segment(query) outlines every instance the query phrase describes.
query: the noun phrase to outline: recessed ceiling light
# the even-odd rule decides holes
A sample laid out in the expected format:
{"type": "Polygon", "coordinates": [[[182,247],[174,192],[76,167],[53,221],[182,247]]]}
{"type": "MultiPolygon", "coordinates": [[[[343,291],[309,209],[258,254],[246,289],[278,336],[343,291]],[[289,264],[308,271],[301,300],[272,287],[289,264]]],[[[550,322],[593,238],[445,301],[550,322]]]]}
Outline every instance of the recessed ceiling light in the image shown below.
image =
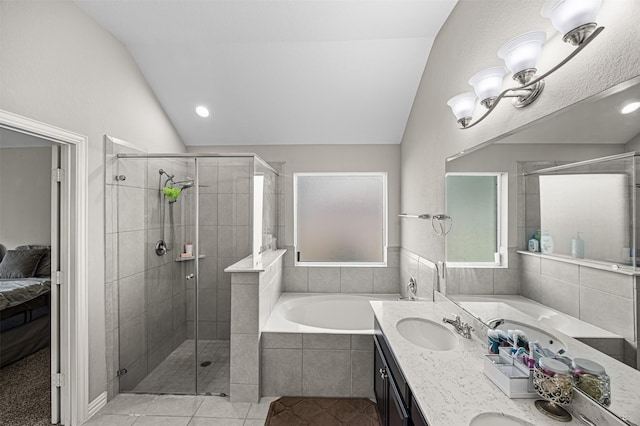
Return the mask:
{"type": "Polygon", "coordinates": [[[639,109],[640,109],[640,102],[633,102],[626,105],[621,109],[621,113],[624,114],[628,114],[634,112],[639,109]]]}
{"type": "Polygon", "coordinates": [[[198,106],[195,108],[195,112],[199,115],[198,116],[205,118],[209,116],[210,115],[209,111],[206,107],[202,106],[198,106]]]}

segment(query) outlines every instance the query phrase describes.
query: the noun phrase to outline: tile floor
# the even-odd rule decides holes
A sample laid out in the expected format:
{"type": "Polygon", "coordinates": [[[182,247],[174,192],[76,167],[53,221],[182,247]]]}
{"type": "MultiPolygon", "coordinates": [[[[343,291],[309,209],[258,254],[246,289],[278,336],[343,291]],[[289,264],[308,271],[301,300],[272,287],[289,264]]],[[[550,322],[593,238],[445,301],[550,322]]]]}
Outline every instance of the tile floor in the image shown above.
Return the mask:
{"type": "Polygon", "coordinates": [[[198,364],[208,360],[209,366],[198,366],[198,388],[196,393],[194,376],[195,364],[194,350],[195,350],[194,340],[188,339],[179,346],[135,387],[131,392],[140,393],[197,394],[217,394],[222,393],[229,394],[230,370],[230,340],[200,340],[198,344],[198,364]]]}
{"type": "Polygon", "coordinates": [[[262,398],[259,404],[245,403],[230,403],[228,397],[209,396],[153,395],[143,394],[119,394],[84,425],[91,426],[240,426],[264,426],[270,403],[278,398],[262,398]]]}

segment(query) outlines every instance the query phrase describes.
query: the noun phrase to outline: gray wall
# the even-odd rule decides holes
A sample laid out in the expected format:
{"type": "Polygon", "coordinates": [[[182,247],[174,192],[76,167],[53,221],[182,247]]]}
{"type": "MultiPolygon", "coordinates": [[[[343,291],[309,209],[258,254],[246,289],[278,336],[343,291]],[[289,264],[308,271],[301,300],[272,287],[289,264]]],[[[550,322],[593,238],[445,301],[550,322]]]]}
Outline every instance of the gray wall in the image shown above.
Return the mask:
{"type": "Polygon", "coordinates": [[[88,158],[88,201],[89,305],[89,400],[93,399],[106,390],[105,323],[103,135],[110,134],[156,152],[181,152],[186,149],[133,59],[122,44],[98,25],[70,1],[1,1],[0,6],[0,37],[2,44],[0,51],[0,108],[87,136],[89,141],[88,158]]]}
{"type": "MultiPolygon", "coordinates": [[[[28,244],[50,244],[51,236],[51,146],[47,147],[13,148],[0,148],[0,242],[8,249],[13,249],[17,246],[28,244]]],[[[3,139],[10,137],[9,132],[2,132],[3,139]]]]}
{"type": "MultiPolygon", "coordinates": [[[[539,70],[548,70],[572,51],[572,47],[564,45],[548,20],[541,17],[539,11],[544,1],[513,2],[501,0],[482,1],[460,0],[436,38],[426,66],[401,145],[401,210],[411,212],[439,213],[444,211],[444,188],[445,158],[495,138],[638,75],[637,64],[640,60],[640,51],[634,47],[640,38],[636,23],[640,20],[640,2],[629,0],[604,2],[598,20],[606,29],[598,39],[561,70],[547,79],[545,90],[539,99],[526,109],[517,110],[504,101],[483,123],[471,129],[460,131],[446,102],[452,96],[471,89],[467,84],[469,76],[482,68],[500,64],[495,53],[505,41],[525,31],[541,28],[551,36],[543,51],[539,66],[539,70]]],[[[408,221],[402,225],[402,247],[434,261],[444,259],[444,240],[431,234],[425,235],[422,223],[408,221]]]]}

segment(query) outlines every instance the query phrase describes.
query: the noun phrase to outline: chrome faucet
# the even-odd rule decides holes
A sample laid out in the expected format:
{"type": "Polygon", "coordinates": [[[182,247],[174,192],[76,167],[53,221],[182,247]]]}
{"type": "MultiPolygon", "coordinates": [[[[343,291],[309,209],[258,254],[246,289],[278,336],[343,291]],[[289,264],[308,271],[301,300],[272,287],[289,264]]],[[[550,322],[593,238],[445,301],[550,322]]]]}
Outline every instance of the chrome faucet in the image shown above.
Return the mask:
{"type": "Polygon", "coordinates": [[[414,300],[416,297],[417,288],[417,284],[416,279],[412,276],[407,284],[407,289],[409,293],[410,297],[409,295],[410,300],[414,300]]]}
{"type": "Polygon", "coordinates": [[[494,318],[496,319],[492,319],[487,322],[487,326],[491,329],[495,329],[499,326],[505,323],[505,320],[501,318],[494,318]]]}
{"type": "Polygon", "coordinates": [[[474,329],[467,323],[461,321],[460,316],[454,314],[454,319],[449,319],[445,317],[441,320],[445,323],[453,325],[456,332],[460,335],[467,339],[471,339],[471,331],[474,329]]]}

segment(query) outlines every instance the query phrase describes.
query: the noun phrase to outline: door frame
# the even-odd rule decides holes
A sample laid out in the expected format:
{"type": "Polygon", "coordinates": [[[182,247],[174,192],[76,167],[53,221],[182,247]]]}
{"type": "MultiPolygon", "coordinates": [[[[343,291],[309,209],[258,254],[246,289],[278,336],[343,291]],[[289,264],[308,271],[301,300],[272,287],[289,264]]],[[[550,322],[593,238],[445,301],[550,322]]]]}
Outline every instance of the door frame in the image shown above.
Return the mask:
{"type": "Polygon", "coordinates": [[[88,137],[0,109],[0,126],[22,133],[49,140],[60,145],[62,164],[68,164],[70,169],[65,171],[64,188],[68,196],[68,213],[60,219],[66,221],[60,225],[68,234],[68,247],[62,248],[60,268],[63,272],[60,302],[60,367],[62,378],[60,397],[60,422],[65,425],[80,425],[87,419],[89,402],[88,346],[89,342],[88,317],[88,284],[87,249],[88,238],[87,215],[88,185],[88,137]]]}

